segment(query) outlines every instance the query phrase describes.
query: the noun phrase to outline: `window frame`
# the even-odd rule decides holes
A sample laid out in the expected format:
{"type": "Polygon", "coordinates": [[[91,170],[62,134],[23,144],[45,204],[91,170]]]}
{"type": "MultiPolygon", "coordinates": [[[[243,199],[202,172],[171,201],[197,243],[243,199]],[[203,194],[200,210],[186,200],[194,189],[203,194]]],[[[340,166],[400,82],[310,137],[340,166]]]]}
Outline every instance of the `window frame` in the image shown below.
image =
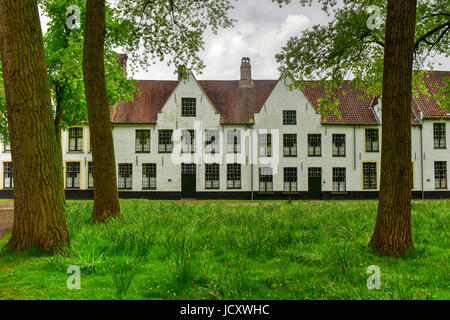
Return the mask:
{"type": "Polygon", "coordinates": [[[321,144],[321,138],[322,134],[316,134],[318,133],[314,134],[308,134],[307,137],[308,141],[307,146],[308,150],[307,151],[308,157],[321,157],[321,149],[322,151],[321,144]],[[311,146],[313,151],[311,154],[311,146]],[[317,151],[317,147],[319,151],[317,155],[317,151]],[[318,136],[318,140],[317,138],[318,136]]]}
{"type": "Polygon", "coordinates": [[[87,164],[87,189],[93,189],[94,187],[93,167],[93,161],[88,161],[87,164]],[[92,186],[90,183],[90,177],[92,177],[92,186]]]}
{"type": "Polygon", "coordinates": [[[333,192],[346,192],[346,168],[344,167],[333,167],[332,170],[332,188],[333,192]],[[335,183],[337,183],[337,188],[335,188],[335,183]],[[342,183],[343,185],[343,191],[341,188],[342,183]]]}
{"type": "Polygon", "coordinates": [[[79,161],[66,161],[65,164],[65,189],[81,189],[81,162],[79,161]],[[69,174],[78,174],[78,186],[75,186],[76,176],[72,176],[69,180],[69,174]],[[78,171],[72,170],[69,171],[69,168],[73,170],[72,166],[75,164],[79,165],[78,166],[78,171]],[[68,181],[72,181],[71,186],[68,186],[68,181]]]}
{"type": "Polygon", "coordinates": [[[434,174],[435,186],[435,190],[446,190],[448,187],[448,172],[447,161],[434,161],[434,174]],[[437,165],[442,165],[441,168],[437,168],[437,165]],[[439,180],[439,187],[437,181],[437,180],[439,180]],[[441,175],[437,178],[438,174],[440,174],[441,175]]]}
{"type": "Polygon", "coordinates": [[[241,189],[242,187],[242,171],[241,164],[239,163],[231,163],[227,164],[227,189],[241,189]],[[230,184],[230,180],[231,182],[231,187],[230,184]]]}
{"type": "Polygon", "coordinates": [[[437,123],[433,123],[433,141],[434,149],[446,149],[446,123],[440,122],[435,122],[437,123]]]}
{"type": "Polygon", "coordinates": [[[14,187],[13,169],[12,165],[12,161],[3,161],[2,164],[3,164],[2,168],[3,178],[3,189],[13,189],[14,187]],[[6,179],[10,180],[9,181],[9,185],[8,187],[4,186],[6,185],[6,179]],[[11,169],[7,171],[6,168],[6,165],[11,169]],[[9,175],[8,177],[6,176],[9,175]]]}
{"type": "Polygon", "coordinates": [[[241,141],[242,129],[227,129],[227,153],[233,154],[237,154],[241,153],[241,141]]]}
{"type": "Polygon", "coordinates": [[[269,192],[269,193],[273,192],[273,169],[270,167],[260,167],[259,170],[259,192],[269,192]],[[262,184],[265,187],[261,188],[262,184]],[[264,171],[268,171],[265,174],[264,171]],[[267,188],[269,184],[270,188],[267,188]]]}
{"type": "Polygon", "coordinates": [[[157,164],[155,163],[142,163],[142,190],[156,190],[157,188],[157,164]],[[146,181],[148,185],[147,187],[144,186],[146,181]],[[152,178],[154,178],[154,183],[152,183],[152,178]]]}
{"type": "Polygon", "coordinates": [[[132,190],[133,186],[133,164],[131,163],[119,163],[118,166],[118,190],[132,190]],[[131,168],[131,170],[128,177],[125,177],[124,183],[125,181],[125,187],[120,187],[120,180],[122,173],[120,168],[126,166],[130,168],[131,168]],[[128,186],[127,182],[129,178],[130,186],[128,186]]]}
{"type": "Polygon", "coordinates": [[[380,139],[379,128],[365,128],[365,152],[373,152],[375,153],[380,151],[380,139]],[[376,140],[375,140],[373,135],[368,135],[368,132],[376,132],[376,140]],[[376,148],[374,148],[374,142],[376,142],[376,148]]]}
{"type": "Polygon", "coordinates": [[[68,152],[83,152],[84,148],[84,132],[83,127],[69,127],[68,130],[68,138],[67,142],[68,142],[67,148],[68,152]],[[72,140],[75,139],[75,149],[71,149],[71,140],[72,140]],[[76,132],[81,132],[81,135],[72,135],[71,133],[75,131],[76,132]]]}
{"type": "Polygon", "coordinates": [[[297,123],[297,115],[296,110],[284,110],[282,111],[283,125],[296,125],[297,123]]]}
{"type": "Polygon", "coordinates": [[[285,133],[287,134],[283,134],[283,157],[297,157],[297,134],[295,133],[285,133]],[[295,145],[293,146],[288,146],[287,143],[291,143],[295,145]],[[288,139],[294,137],[293,141],[288,141],[288,139]],[[288,152],[286,152],[286,148],[288,148],[288,152]]]}
{"type": "Polygon", "coordinates": [[[149,129],[136,129],[135,132],[135,153],[150,153],[151,151],[151,130],[149,129]],[[144,132],[146,135],[146,137],[141,136],[144,132]],[[144,140],[144,144],[142,139],[146,139],[147,141],[144,140]]]}
{"type": "Polygon", "coordinates": [[[298,168],[296,167],[284,167],[283,170],[283,191],[286,192],[298,192],[298,168]],[[289,187],[287,191],[286,184],[287,183],[289,183],[289,187]],[[292,188],[293,183],[295,184],[295,188],[292,188]],[[296,174],[294,176],[293,172],[294,173],[296,174]]]}
{"type": "Polygon", "coordinates": [[[378,188],[378,173],[377,162],[369,161],[365,161],[363,162],[362,163],[362,189],[365,190],[377,190],[378,188]],[[374,172],[368,172],[368,177],[367,188],[366,185],[366,178],[365,180],[366,174],[365,170],[365,165],[370,165],[374,167],[374,172]],[[375,182],[375,183],[373,187],[373,182],[375,182]],[[371,175],[372,173],[373,177],[371,175]]]}
{"type": "Polygon", "coordinates": [[[205,190],[215,190],[220,189],[220,165],[216,163],[212,163],[210,164],[205,164],[205,190]],[[210,181],[210,185],[208,185],[208,181],[210,181]],[[215,182],[217,183],[215,186],[215,182]]]}
{"type": "Polygon", "coordinates": [[[270,133],[261,133],[259,134],[258,135],[258,156],[261,157],[272,157],[272,134],[270,133]],[[263,152],[261,152],[262,150],[263,147],[263,152]]]}
{"type": "Polygon", "coordinates": [[[347,135],[338,133],[336,134],[332,134],[332,156],[335,157],[345,157],[346,155],[346,136],[347,135]],[[343,136],[343,141],[339,141],[340,139],[338,138],[342,138],[343,136]],[[343,153],[341,152],[342,150],[343,148],[343,153]],[[340,143],[340,147],[339,145],[340,143]]]}
{"type": "Polygon", "coordinates": [[[196,101],[198,99],[191,97],[185,97],[181,98],[181,116],[184,117],[196,117],[196,105],[197,107],[196,101]],[[188,102],[192,103],[193,101],[193,106],[191,103],[189,106],[188,102]]]}
{"type": "Polygon", "coordinates": [[[158,132],[158,153],[172,153],[173,149],[173,138],[172,140],[173,134],[173,129],[159,129],[158,132]],[[163,146],[163,148],[160,147],[163,146]]]}

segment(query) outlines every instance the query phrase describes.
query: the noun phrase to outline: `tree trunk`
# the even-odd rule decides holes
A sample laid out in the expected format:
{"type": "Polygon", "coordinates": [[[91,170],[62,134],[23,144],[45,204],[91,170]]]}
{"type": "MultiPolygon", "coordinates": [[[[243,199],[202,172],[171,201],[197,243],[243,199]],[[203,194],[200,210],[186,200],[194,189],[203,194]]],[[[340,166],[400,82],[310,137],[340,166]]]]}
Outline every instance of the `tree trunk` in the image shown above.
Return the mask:
{"type": "Polygon", "coordinates": [[[8,117],[14,180],[14,220],[12,236],[7,245],[10,249],[21,252],[37,247],[52,253],[62,250],[69,244],[69,237],[65,220],[63,200],[61,196],[58,179],[61,168],[57,156],[57,148],[46,66],[37,2],[32,0],[1,0],[0,5],[0,19],[2,26],[1,49],[8,117]]]}
{"type": "Polygon", "coordinates": [[[412,90],[412,69],[416,12],[416,0],[388,0],[385,38],[382,101],[382,143],[381,166],[381,180],[378,211],[375,229],[371,242],[379,253],[394,256],[401,256],[409,249],[413,249],[413,243],[411,233],[411,112],[412,90]]]}
{"type": "Polygon", "coordinates": [[[106,29],[105,24],[105,0],[87,0],[86,19],[83,58],[83,70],[90,131],[92,148],[94,176],[94,206],[92,215],[92,219],[98,221],[103,221],[110,217],[120,217],[121,214],[118,195],[114,149],[106,85],[104,65],[104,41],[106,29]]]}

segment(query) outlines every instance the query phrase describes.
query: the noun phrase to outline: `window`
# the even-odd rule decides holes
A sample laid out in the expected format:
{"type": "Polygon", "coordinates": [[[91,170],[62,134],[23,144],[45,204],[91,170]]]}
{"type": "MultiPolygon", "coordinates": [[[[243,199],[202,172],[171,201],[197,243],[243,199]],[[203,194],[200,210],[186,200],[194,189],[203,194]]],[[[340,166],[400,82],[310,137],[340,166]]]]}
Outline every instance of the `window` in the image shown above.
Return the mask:
{"type": "Polygon", "coordinates": [[[379,150],[379,138],[378,129],[365,129],[366,153],[367,152],[378,152],[379,150]]]}
{"type": "Polygon", "coordinates": [[[283,124],[286,125],[295,125],[296,123],[296,111],[294,110],[284,110],[283,113],[283,124]]]}
{"type": "Polygon", "coordinates": [[[158,152],[161,153],[171,153],[173,148],[172,135],[173,130],[159,130],[158,145],[158,152]]]}
{"type": "Polygon", "coordinates": [[[150,153],[150,130],[136,130],[136,140],[135,138],[136,146],[136,153],[150,153]]]}
{"type": "Polygon", "coordinates": [[[195,117],[196,115],[196,98],[182,98],[181,102],[182,104],[182,110],[181,115],[187,117],[195,117]]]}
{"type": "Polygon", "coordinates": [[[121,189],[132,189],[132,164],[128,163],[126,164],[119,164],[118,183],[118,188],[121,189]]]}
{"type": "Polygon", "coordinates": [[[308,134],[308,156],[321,156],[321,134],[308,134]]]}
{"type": "Polygon", "coordinates": [[[12,162],[4,162],[3,165],[3,188],[13,188],[14,186],[12,170],[12,162]]]}
{"type": "Polygon", "coordinates": [[[435,149],[444,148],[446,148],[446,136],[445,123],[434,123],[433,126],[434,146],[435,149]]]}
{"type": "Polygon", "coordinates": [[[152,163],[144,163],[142,166],[143,173],[142,174],[142,189],[146,189],[147,190],[152,189],[156,189],[157,188],[156,175],[156,164],[152,163]]]}
{"type": "Polygon", "coordinates": [[[233,130],[228,130],[227,133],[227,152],[230,153],[239,153],[241,148],[241,130],[239,129],[235,129],[233,130]]]}
{"type": "Polygon", "coordinates": [[[372,162],[364,162],[363,165],[363,189],[377,189],[377,174],[376,163],[372,162]]]}
{"type": "Polygon", "coordinates": [[[92,162],[88,162],[88,188],[93,188],[94,186],[93,169],[93,162],[91,161],[92,162]]]}
{"type": "Polygon", "coordinates": [[[284,191],[287,192],[293,192],[297,191],[297,168],[295,167],[288,167],[284,168],[284,191]]]}
{"type": "Polygon", "coordinates": [[[205,189],[219,189],[220,185],[219,176],[219,164],[206,164],[205,167],[205,189]]]}
{"type": "Polygon", "coordinates": [[[66,188],[80,188],[80,162],[66,162],[66,188]]]}
{"type": "Polygon", "coordinates": [[[447,162],[445,161],[436,161],[435,163],[434,161],[435,179],[435,188],[438,189],[446,189],[447,187],[447,162]]]}
{"type": "Polygon", "coordinates": [[[283,137],[283,155],[286,157],[296,157],[297,155],[297,135],[295,134],[284,134],[283,137]]]}
{"type": "Polygon", "coordinates": [[[240,189],[241,187],[241,164],[240,164],[234,163],[236,164],[227,164],[227,188],[230,189],[240,189]]]}
{"type": "Polygon", "coordinates": [[[83,128],[77,127],[75,128],[69,128],[69,151],[83,151],[83,128]]]}
{"type": "Polygon", "coordinates": [[[208,153],[214,153],[212,154],[219,152],[219,131],[217,130],[206,130],[205,133],[205,152],[208,153]]]}
{"type": "Polygon", "coordinates": [[[181,152],[184,153],[195,153],[195,131],[193,130],[182,130],[182,137],[181,135],[182,145],[181,152]]]}
{"type": "Polygon", "coordinates": [[[268,167],[264,167],[266,168],[259,168],[259,191],[262,192],[272,192],[273,190],[273,177],[272,168],[268,167]]]}
{"type": "Polygon", "coordinates": [[[332,137],[332,156],[337,157],[344,157],[345,155],[345,134],[333,134],[332,137]]]}
{"type": "Polygon", "coordinates": [[[259,156],[262,157],[271,157],[272,153],[271,136],[271,134],[259,134],[258,140],[259,144],[259,156]]]}
{"type": "Polygon", "coordinates": [[[333,183],[332,188],[333,186],[333,191],[338,192],[345,192],[346,190],[346,168],[333,168],[333,183]]]}

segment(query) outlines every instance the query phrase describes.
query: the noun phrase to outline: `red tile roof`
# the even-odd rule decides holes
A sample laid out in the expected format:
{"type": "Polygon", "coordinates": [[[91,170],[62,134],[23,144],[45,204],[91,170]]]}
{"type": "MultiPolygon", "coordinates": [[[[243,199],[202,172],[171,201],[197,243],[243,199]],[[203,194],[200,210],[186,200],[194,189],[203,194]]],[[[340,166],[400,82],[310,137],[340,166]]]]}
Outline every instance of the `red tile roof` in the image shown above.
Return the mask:
{"type": "MultiPolygon", "coordinates": [[[[240,86],[238,81],[208,81],[197,81],[199,85],[215,109],[221,116],[221,124],[249,124],[255,113],[259,112],[276,85],[278,80],[253,80],[253,87],[240,86]]],[[[134,103],[124,102],[112,109],[112,122],[116,124],[142,124],[146,123],[155,124],[157,120],[157,113],[160,112],[179,82],[175,81],[140,80],[136,84],[141,93],[134,93],[134,103]]],[[[322,123],[327,124],[358,125],[377,125],[378,121],[372,107],[378,103],[378,98],[366,96],[363,91],[353,88],[349,81],[345,81],[342,88],[334,90],[339,101],[340,118],[330,112],[326,121],[322,115],[322,123]]],[[[447,116],[441,110],[435,100],[420,95],[417,99],[413,99],[411,116],[412,124],[418,124],[417,118],[422,110],[425,118],[439,118],[447,116]]],[[[318,105],[318,98],[326,98],[325,85],[314,86],[315,82],[310,82],[302,92],[317,111],[318,105]]],[[[436,93],[438,89],[434,87],[433,82],[442,85],[444,76],[450,76],[450,71],[435,71],[429,73],[430,77],[426,78],[426,83],[431,93],[436,93]]]]}
{"type": "Polygon", "coordinates": [[[260,111],[272,91],[276,85],[278,81],[274,80],[253,80],[253,87],[239,87],[239,81],[198,81],[204,91],[221,115],[221,124],[248,124],[250,120],[254,118],[254,114],[260,111]]]}
{"type": "Polygon", "coordinates": [[[124,102],[115,107],[113,113],[112,122],[116,124],[123,124],[130,123],[135,124],[156,123],[157,117],[157,113],[160,112],[167,100],[178,84],[178,81],[139,80],[136,84],[140,92],[134,94],[134,98],[133,103],[129,102],[124,102]]]}
{"type": "MultiPolygon", "coordinates": [[[[438,104],[435,99],[426,96],[420,93],[416,100],[416,104],[418,104],[418,109],[423,112],[424,118],[450,118],[450,116],[443,112],[438,104]]],[[[426,72],[425,77],[425,85],[427,86],[428,90],[431,95],[438,93],[440,89],[438,88],[444,86],[444,77],[450,78],[450,71],[435,71],[431,72],[426,72]]]]}
{"type": "MultiPolygon", "coordinates": [[[[324,116],[322,116],[322,123],[327,124],[377,125],[378,123],[377,119],[371,107],[376,104],[377,99],[375,97],[367,96],[362,90],[356,89],[351,85],[349,81],[345,81],[342,88],[333,90],[337,99],[339,100],[339,104],[338,108],[340,113],[341,118],[340,118],[330,111],[326,120],[324,116]]],[[[325,84],[320,85],[316,82],[309,82],[303,92],[306,97],[316,110],[318,109],[318,99],[322,98],[326,98],[326,91],[325,84]]]]}

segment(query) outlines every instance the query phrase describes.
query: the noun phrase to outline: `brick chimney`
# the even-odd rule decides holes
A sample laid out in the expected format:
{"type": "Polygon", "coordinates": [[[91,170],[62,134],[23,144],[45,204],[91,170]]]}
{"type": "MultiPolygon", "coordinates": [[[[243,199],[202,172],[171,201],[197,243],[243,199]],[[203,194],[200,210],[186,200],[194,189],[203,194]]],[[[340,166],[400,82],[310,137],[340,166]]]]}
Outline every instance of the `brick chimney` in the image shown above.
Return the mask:
{"type": "Polygon", "coordinates": [[[251,75],[251,69],[250,58],[246,57],[243,57],[241,61],[241,65],[240,69],[241,73],[241,77],[239,85],[242,87],[252,87],[253,83],[251,75]]]}

